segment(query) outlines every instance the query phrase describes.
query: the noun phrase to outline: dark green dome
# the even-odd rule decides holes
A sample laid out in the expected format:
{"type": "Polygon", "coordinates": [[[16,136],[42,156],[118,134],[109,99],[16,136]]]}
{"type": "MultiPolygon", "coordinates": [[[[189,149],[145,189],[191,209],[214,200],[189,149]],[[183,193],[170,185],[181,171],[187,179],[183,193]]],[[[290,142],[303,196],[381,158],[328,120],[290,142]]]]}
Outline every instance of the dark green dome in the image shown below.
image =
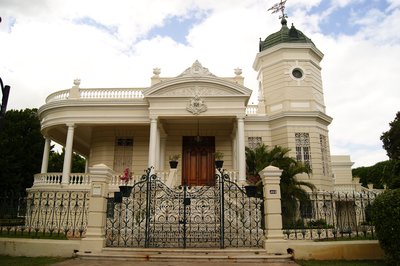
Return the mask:
{"type": "Polygon", "coordinates": [[[298,30],[292,25],[290,29],[287,26],[287,22],[285,18],[284,17],[281,21],[282,27],[279,31],[270,35],[263,41],[260,38],[259,50],[260,52],[281,43],[310,43],[314,45],[315,47],[315,45],[311,40],[310,38],[309,38],[300,31],[298,30]]]}

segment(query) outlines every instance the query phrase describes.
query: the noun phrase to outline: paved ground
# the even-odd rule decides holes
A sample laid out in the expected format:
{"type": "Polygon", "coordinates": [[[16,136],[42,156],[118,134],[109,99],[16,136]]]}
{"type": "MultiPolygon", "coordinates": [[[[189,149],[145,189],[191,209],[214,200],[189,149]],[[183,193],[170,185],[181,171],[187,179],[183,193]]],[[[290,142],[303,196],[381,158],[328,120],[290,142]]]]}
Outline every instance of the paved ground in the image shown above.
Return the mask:
{"type": "Polygon", "coordinates": [[[184,266],[188,265],[193,266],[211,266],[215,265],[222,266],[237,266],[241,265],[256,266],[268,266],[266,265],[275,266],[299,266],[295,262],[283,263],[256,263],[244,262],[240,263],[217,261],[190,261],[178,262],[156,261],[144,261],[122,260],[116,260],[94,259],[83,259],[77,258],[53,264],[55,266],[71,266],[75,265],[82,266],[115,266],[113,265],[122,266],[126,266],[130,265],[139,266],[184,266]]]}

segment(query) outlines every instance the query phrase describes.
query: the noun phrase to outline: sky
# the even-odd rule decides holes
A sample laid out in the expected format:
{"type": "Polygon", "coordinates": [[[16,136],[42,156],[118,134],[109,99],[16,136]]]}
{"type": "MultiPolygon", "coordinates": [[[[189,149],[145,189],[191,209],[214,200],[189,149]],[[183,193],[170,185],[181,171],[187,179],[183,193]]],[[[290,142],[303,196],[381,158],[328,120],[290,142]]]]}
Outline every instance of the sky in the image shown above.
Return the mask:
{"type": "MultiPolygon", "coordinates": [[[[216,76],[234,76],[234,68],[242,68],[246,86],[254,91],[251,101],[257,102],[257,89],[256,72],[251,68],[258,50],[259,38],[265,39],[268,35],[281,29],[279,15],[267,10],[280,0],[107,0],[29,0],[0,0],[0,76],[4,83],[11,86],[7,109],[37,108],[43,105],[47,96],[56,91],[71,88],[74,79],[81,78],[81,88],[149,87],[153,68],[161,68],[161,76],[178,76],[197,59],[216,76]]],[[[329,128],[331,154],[350,155],[355,167],[372,165],[388,158],[380,140],[381,133],[389,129],[389,122],[393,121],[400,107],[400,0],[287,0],[285,12],[288,16],[288,25],[292,24],[308,36],[325,56],[321,63],[326,112],[334,119],[329,128]]]]}

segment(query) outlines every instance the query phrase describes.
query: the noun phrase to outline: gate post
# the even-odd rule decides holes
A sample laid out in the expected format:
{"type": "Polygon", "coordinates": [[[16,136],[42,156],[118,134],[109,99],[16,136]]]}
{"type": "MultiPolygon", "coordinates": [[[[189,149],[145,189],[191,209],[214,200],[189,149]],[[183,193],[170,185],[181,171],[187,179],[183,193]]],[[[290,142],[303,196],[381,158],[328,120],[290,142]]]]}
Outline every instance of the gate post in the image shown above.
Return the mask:
{"type": "Polygon", "coordinates": [[[105,245],[105,225],[106,221],[107,199],[109,189],[109,185],[113,172],[110,168],[103,164],[99,164],[89,168],[91,184],[89,199],[88,221],[86,233],[86,237],[81,240],[80,252],[91,253],[100,253],[105,245]]]}
{"type": "Polygon", "coordinates": [[[284,235],[282,229],[282,217],[281,204],[280,181],[280,177],[282,172],[279,168],[272,166],[268,166],[259,173],[262,179],[263,184],[264,206],[265,229],[264,234],[265,238],[264,247],[268,253],[279,254],[287,254],[287,250],[288,246],[286,240],[284,240],[284,235]]]}

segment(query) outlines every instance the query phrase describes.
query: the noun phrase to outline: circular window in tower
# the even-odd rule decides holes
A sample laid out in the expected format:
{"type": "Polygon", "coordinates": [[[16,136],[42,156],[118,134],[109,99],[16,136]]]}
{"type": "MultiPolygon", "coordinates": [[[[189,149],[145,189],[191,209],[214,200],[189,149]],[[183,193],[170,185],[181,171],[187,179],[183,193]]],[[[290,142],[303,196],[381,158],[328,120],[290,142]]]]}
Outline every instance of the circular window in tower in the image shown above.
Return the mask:
{"type": "Polygon", "coordinates": [[[297,79],[302,79],[303,77],[303,71],[299,68],[294,68],[291,73],[294,78],[297,79]]]}

